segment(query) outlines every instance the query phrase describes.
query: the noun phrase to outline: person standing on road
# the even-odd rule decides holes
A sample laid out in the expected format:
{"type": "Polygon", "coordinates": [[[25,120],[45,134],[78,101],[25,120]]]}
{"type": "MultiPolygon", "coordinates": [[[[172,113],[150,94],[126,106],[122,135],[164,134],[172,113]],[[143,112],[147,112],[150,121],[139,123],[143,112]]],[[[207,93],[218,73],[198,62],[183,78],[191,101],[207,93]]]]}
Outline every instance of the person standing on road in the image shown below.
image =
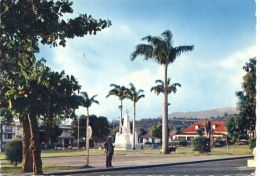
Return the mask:
{"type": "Polygon", "coordinates": [[[106,155],[106,165],[107,169],[109,167],[113,167],[112,164],[112,159],[114,151],[114,146],[112,142],[112,138],[110,135],[107,140],[104,144],[105,151],[106,155]]]}

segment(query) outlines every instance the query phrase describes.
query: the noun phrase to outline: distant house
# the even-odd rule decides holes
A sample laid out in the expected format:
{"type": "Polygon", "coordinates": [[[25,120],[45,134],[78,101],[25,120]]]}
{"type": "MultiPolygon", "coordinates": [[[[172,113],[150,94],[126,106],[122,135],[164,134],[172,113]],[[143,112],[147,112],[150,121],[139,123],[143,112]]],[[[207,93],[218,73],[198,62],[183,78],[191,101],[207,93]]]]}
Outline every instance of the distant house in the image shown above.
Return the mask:
{"type": "MultiPolygon", "coordinates": [[[[161,143],[161,139],[160,139],[153,137],[150,131],[148,131],[145,135],[141,136],[141,141],[142,139],[143,143],[161,143]]],[[[173,130],[169,132],[169,142],[174,141],[175,141],[175,136],[177,132],[176,130],[173,130]]]]}
{"type": "Polygon", "coordinates": [[[159,143],[162,141],[160,139],[153,137],[150,131],[148,131],[145,135],[141,136],[141,141],[144,143],[159,143]]]}
{"type": "Polygon", "coordinates": [[[177,130],[173,130],[169,132],[169,142],[174,141],[176,140],[176,136],[177,130]]]}
{"type": "Polygon", "coordinates": [[[61,124],[60,126],[59,124],[59,128],[62,130],[62,134],[59,136],[58,137],[58,144],[66,146],[73,144],[75,137],[73,136],[72,135],[73,130],[72,129],[71,125],[69,125],[61,124]]]}
{"type": "Polygon", "coordinates": [[[5,148],[7,142],[11,140],[17,139],[21,139],[22,137],[22,131],[21,126],[19,121],[14,121],[9,125],[2,124],[1,120],[0,122],[0,128],[1,126],[0,132],[1,130],[0,136],[1,134],[0,139],[1,139],[0,142],[0,151],[5,148]]]}
{"type": "MultiPolygon", "coordinates": [[[[184,140],[191,141],[195,140],[193,139],[199,136],[199,135],[197,131],[198,129],[203,128],[202,133],[203,131],[203,135],[205,135],[204,132],[204,126],[205,126],[203,121],[198,121],[200,122],[196,122],[184,130],[180,133],[175,135],[175,140],[179,141],[184,140]]],[[[213,137],[214,139],[219,138],[226,139],[227,131],[224,122],[220,121],[212,121],[212,129],[214,130],[213,137]]]]}

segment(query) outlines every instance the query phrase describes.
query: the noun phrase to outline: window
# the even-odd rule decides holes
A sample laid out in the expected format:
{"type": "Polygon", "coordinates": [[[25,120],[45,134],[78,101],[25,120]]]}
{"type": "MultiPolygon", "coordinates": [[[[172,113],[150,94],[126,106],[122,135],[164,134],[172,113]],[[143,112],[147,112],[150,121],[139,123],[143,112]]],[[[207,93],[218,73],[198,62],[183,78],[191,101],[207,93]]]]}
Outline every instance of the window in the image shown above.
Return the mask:
{"type": "Polygon", "coordinates": [[[5,132],[12,132],[12,126],[5,126],[5,132]]]}
{"type": "Polygon", "coordinates": [[[12,134],[5,134],[5,139],[12,139],[12,134]]]}

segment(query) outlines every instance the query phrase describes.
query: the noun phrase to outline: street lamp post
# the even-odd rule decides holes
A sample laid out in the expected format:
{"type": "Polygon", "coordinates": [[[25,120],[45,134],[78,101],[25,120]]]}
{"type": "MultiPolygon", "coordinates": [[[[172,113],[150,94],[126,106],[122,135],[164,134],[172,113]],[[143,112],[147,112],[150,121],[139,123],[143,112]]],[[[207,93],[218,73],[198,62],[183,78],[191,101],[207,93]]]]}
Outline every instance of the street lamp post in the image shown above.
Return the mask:
{"type": "Polygon", "coordinates": [[[3,133],[2,126],[2,117],[0,117],[0,130],[1,134],[0,139],[0,154],[2,151],[2,137],[3,133]]]}
{"type": "Polygon", "coordinates": [[[81,117],[78,117],[78,124],[77,137],[78,135],[77,147],[79,150],[79,118],[81,117]]]}

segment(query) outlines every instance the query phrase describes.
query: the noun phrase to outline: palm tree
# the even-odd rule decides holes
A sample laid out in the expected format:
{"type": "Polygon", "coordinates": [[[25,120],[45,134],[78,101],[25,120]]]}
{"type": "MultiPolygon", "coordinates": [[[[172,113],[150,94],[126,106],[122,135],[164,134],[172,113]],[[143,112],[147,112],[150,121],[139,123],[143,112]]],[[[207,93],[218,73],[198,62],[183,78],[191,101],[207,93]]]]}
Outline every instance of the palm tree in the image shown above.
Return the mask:
{"type": "Polygon", "coordinates": [[[132,129],[133,133],[132,131],[133,137],[132,142],[133,144],[132,149],[135,150],[135,126],[136,110],[136,103],[137,103],[139,99],[146,97],[144,96],[146,95],[142,94],[141,93],[145,92],[141,89],[137,91],[135,87],[131,82],[130,84],[130,89],[126,90],[125,93],[126,98],[127,98],[133,101],[133,127],[132,129]]]}
{"type": "Polygon", "coordinates": [[[164,97],[162,125],[162,153],[164,154],[168,153],[168,139],[167,135],[168,125],[168,95],[167,90],[168,92],[167,83],[167,75],[168,65],[174,62],[178,56],[180,56],[183,52],[192,51],[194,47],[193,45],[189,46],[180,46],[174,47],[173,44],[173,40],[172,42],[173,37],[171,31],[167,30],[162,33],[162,37],[158,36],[148,36],[143,38],[142,40],[144,40],[148,42],[148,44],[141,44],[137,45],[135,50],[131,55],[131,60],[134,60],[138,55],[144,56],[145,61],[146,60],[151,59],[155,60],[159,64],[164,66],[164,97]]]}
{"type": "MultiPolygon", "coordinates": [[[[161,80],[156,80],[155,83],[159,83],[159,84],[151,88],[151,92],[154,91],[158,96],[160,93],[164,93],[164,82],[161,80]]],[[[168,94],[175,93],[177,92],[177,86],[181,87],[181,84],[177,83],[174,83],[170,85],[170,78],[168,78],[167,83],[168,90],[167,91],[168,94]]]]}
{"type": "MultiPolygon", "coordinates": [[[[89,123],[89,109],[93,103],[99,104],[100,103],[96,100],[95,99],[95,98],[97,95],[92,96],[91,98],[89,97],[87,92],[81,92],[82,97],[81,100],[81,106],[85,107],[86,109],[87,107],[87,117],[86,121],[87,119],[86,126],[86,148],[88,151],[89,152],[89,137],[90,137],[88,133],[89,123]]],[[[89,163],[89,153],[87,155],[87,164],[86,164],[88,167],[89,163]]]]}
{"type": "Polygon", "coordinates": [[[114,87],[115,88],[111,89],[106,97],[106,98],[112,95],[119,97],[120,102],[121,100],[121,105],[119,107],[121,112],[120,117],[119,130],[119,134],[121,134],[122,122],[122,113],[123,105],[122,101],[123,103],[123,99],[127,98],[125,96],[125,91],[128,90],[126,87],[117,85],[115,84],[111,84],[110,87],[114,87]]]}

